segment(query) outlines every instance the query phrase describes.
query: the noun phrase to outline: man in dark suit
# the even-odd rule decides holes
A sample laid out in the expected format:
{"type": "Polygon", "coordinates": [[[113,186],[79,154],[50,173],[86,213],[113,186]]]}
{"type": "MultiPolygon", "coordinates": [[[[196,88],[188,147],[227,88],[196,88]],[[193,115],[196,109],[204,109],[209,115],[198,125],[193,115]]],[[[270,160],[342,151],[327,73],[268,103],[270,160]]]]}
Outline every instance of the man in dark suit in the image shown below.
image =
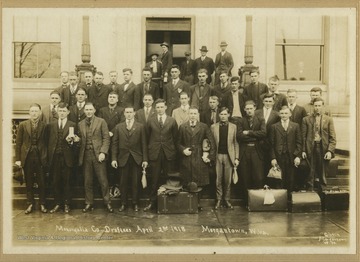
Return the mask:
{"type": "Polygon", "coordinates": [[[69,113],[68,105],[62,102],[58,105],[58,111],[59,119],[47,125],[46,132],[47,150],[49,167],[53,177],[54,195],[55,207],[49,211],[51,213],[55,213],[60,209],[60,205],[64,203],[64,209],[65,213],[69,213],[70,209],[71,195],[70,179],[72,168],[76,163],[75,160],[74,143],[79,142],[79,138],[76,134],[76,125],[74,122],[68,121],[67,117],[69,113]]]}
{"type": "Polygon", "coordinates": [[[152,76],[150,68],[145,68],[142,70],[143,78],[143,82],[137,85],[135,92],[135,100],[136,100],[139,107],[138,109],[143,107],[143,98],[145,94],[151,94],[154,100],[155,100],[160,97],[160,92],[158,84],[152,81],[152,76]]]}
{"type": "Polygon", "coordinates": [[[301,128],[302,120],[307,114],[304,108],[305,107],[300,106],[296,103],[297,97],[297,91],[294,89],[289,89],[287,92],[287,99],[289,108],[291,112],[290,121],[297,123],[298,123],[301,128]]]}
{"type": "MultiPolygon", "coordinates": [[[[195,59],[195,71],[197,75],[200,69],[206,69],[207,71],[208,77],[206,80],[207,83],[210,84],[212,80],[212,75],[215,69],[215,65],[213,59],[206,56],[208,51],[206,46],[202,46],[200,50],[201,54],[201,55],[199,58],[195,59]]],[[[198,77],[195,77],[195,83],[198,83],[199,81],[198,77]]]]}
{"type": "Polygon", "coordinates": [[[116,90],[118,94],[119,98],[119,100],[118,105],[124,108],[128,106],[133,106],[136,110],[141,107],[140,106],[138,102],[137,100],[136,102],[135,95],[136,85],[132,80],[132,76],[133,72],[131,68],[127,68],[123,69],[124,80],[125,82],[121,84],[119,88],[116,90]]]}
{"type": "Polygon", "coordinates": [[[187,51],[183,54],[185,54],[185,61],[182,62],[181,67],[181,79],[189,83],[189,85],[193,85],[195,83],[194,80],[194,79],[196,75],[195,66],[195,62],[192,58],[191,60],[191,52],[187,51]]]}
{"type": "Polygon", "coordinates": [[[171,67],[173,64],[173,57],[172,53],[169,49],[169,44],[166,42],[162,42],[164,43],[160,44],[161,48],[162,48],[163,52],[160,56],[159,60],[161,61],[162,65],[162,78],[164,81],[165,84],[168,81],[165,81],[170,73],[171,67]]]}
{"type": "Polygon", "coordinates": [[[83,166],[85,187],[85,206],[83,210],[84,213],[93,210],[93,204],[94,200],[93,191],[93,180],[94,172],[97,177],[100,185],[101,186],[102,196],[108,212],[112,213],[113,209],[110,203],[109,187],[106,172],[106,163],[105,159],[109,149],[110,141],[109,131],[106,123],[104,119],[95,116],[95,112],[96,110],[92,103],[86,102],[84,112],[85,110],[86,118],[79,123],[80,148],[79,157],[79,165],[83,166]]]}
{"type": "Polygon", "coordinates": [[[70,106],[74,105],[76,103],[76,99],[75,95],[78,88],[78,78],[76,73],[74,72],[70,72],[69,75],[69,81],[70,85],[65,88],[62,89],[61,97],[63,102],[69,105],[70,106]]]}
{"type": "Polygon", "coordinates": [[[198,83],[190,87],[191,99],[191,106],[194,106],[198,108],[200,115],[207,111],[209,108],[209,98],[211,95],[211,89],[210,85],[206,81],[209,77],[208,73],[206,69],[200,69],[197,74],[198,82],[198,83]]]}
{"type": "MultiPolygon", "coordinates": [[[[313,87],[310,91],[310,95],[311,101],[308,103],[304,105],[305,111],[306,111],[308,116],[311,115],[313,115],[315,110],[314,109],[314,100],[317,98],[322,98],[322,89],[319,87],[313,87]]],[[[323,114],[328,115],[326,116],[331,116],[331,114],[330,109],[326,106],[324,105],[322,109],[323,114]]]]}
{"type": "Polygon", "coordinates": [[[244,89],[244,93],[243,93],[247,101],[248,100],[252,100],[256,103],[256,107],[258,108],[262,108],[263,106],[262,102],[261,95],[264,94],[268,93],[268,89],[267,85],[259,82],[259,77],[260,73],[258,69],[255,69],[251,71],[250,75],[251,79],[251,83],[247,86],[244,89]]]}
{"type": "Polygon", "coordinates": [[[232,76],[231,71],[234,65],[233,59],[231,53],[227,52],[226,49],[228,45],[225,41],[222,41],[220,44],[221,52],[216,55],[215,62],[215,84],[219,84],[219,79],[220,73],[224,71],[226,72],[228,76],[232,76]]]}
{"type": "MultiPolygon", "coordinates": [[[[269,94],[272,94],[274,98],[274,101],[273,110],[279,112],[282,107],[288,105],[288,103],[285,95],[280,93],[278,90],[279,84],[279,79],[276,75],[269,78],[269,84],[268,82],[269,88],[269,94]]],[[[265,94],[261,95],[264,96],[264,95],[265,94]]]]}
{"type": "Polygon", "coordinates": [[[148,145],[150,166],[152,167],[150,195],[150,204],[144,208],[144,212],[154,208],[156,204],[157,195],[157,191],[161,182],[165,182],[168,172],[172,172],[171,168],[174,168],[177,154],[176,153],[176,141],[178,134],[178,127],[176,121],[165,113],[166,109],[166,102],[162,99],[155,100],[156,115],[149,120],[146,127],[148,138],[148,145]]]}
{"type": "Polygon", "coordinates": [[[136,212],[139,210],[138,205],[138,200],[139,196],[138,194],[141,176],[141,166],[144,170],[148,164],[148,152],[145,127],[134,119],[135,112],[133,107],[125,107],[124,114],[126,119],[125,122],[118,124],[115,129],[111,147],[112,155],[112,161],[111,163],[112,167],[116,168],[120,167],[119,173],[121,178],[120,182],[121,200],[121,206],[119,210],[121,212],[126,209],[127,203],[128,180],[131,179],[132,201],[133,207],[136,212]]]}
{"type": "Polygon", "coordinates": [[[50,94],[50,105],[43,107],[41,117],[40,115],[40,120],[47,124],[58,119],[58,115],[57,111],[58,109],[58,105],[61,101],[61,95],[56,91],[52,91],[50,94]]]}
{"type": "Polygon", "coordinates": [[[92,86],[94,86],[95,85],[93,79],[94,77],[92,72],[88,71],[87,70],[84,74],[84,76],[85,82],[82,82],[78,84],[78,86],[86,90],[87,94],[89,90],[92,86]]]}
{"type": "Polygon", "coordinates": [[[24,211],[26,215],[32,212],[35,204],[34,195],[34,190],[33,186],[35,181],[34,173],[36,173],[36,181],[38,185],[39,197],[41,212],[45,213],[48,211],[45,207],[45,193],[44,170],[47,166],[47,154],[45,138],[45,130],[46,124],[40,120],[41,110],[41,106],[37,104],[31,104],[29,110],[30,119],[20,123],[16,139],[15,156],[15,164],[18,166],[23,167],[26,185],[27,199],[28,208],[24,211]]]}
{"type": "Polygon", "coordinates": [[[69,86],[69,75],[68,71],[62,71],[60,74],[61,81],[61,85],[53,90],[56,91],[61,94],[62,90],[67,87],[69,86]]]}
{"type": "Polygon", "coordinates": [[[68,118],[69,120],[73,122],[77,125],[81,120],[83,120],[86,116],[84,112],[84,107],[86,102],[87,96],[86,92],[84,88],[79,87],[75,95],[77,101],[76,104],[73,105],[69,107],[69,111],[70,111],[68,118]]]}
{"type": "Polygon", "coordinates": [[[230,79],[231,85],[231,92],[228,93],[223,99],[225,107],[229,108],[230,112],[230,122],[237,124],[237,123],[242,117],[246,115],[244,108],[245,108],[245,100],[246,100],[243,94],[243,88],[240,87],[240,78],[237,76],[235,76],[230,79]]]}
{"type": "Polygon", "coordinates": [[[110,82],[107,86],[111,88],[112,91],[114,91],[120,87],[120,83],[119,85],[117,82],[118,73],[117,72],[113,70],[114,71],[110,71],[109,74],[110,82]]]}
{"type": "Polygon", "coordinates": [[[152,55],[151,53],[151,61],[147,63],[146,62],[146,67],[149,68],[150,68],[152,76],[152,81],[154,81],[160,87],[158,88],[162,88],[162,82],[161,84],[162,74],[162,68],[163,68],[162,64],[158,59],[158,55],[157,53],[153,53],[152,55]]]}
{"type": "Polygon", "coordinates": [[[200,116],[200,121],[203,123],[207,124],[209,127],[214,124],[220,121],[219,112],[219,100],[217,96],[210,96],[209,101],[209,108],[208,110],[203,112],[200,116]]]}
{"type": "Polygon", "coordinates": [[[155,115],[155,111],[152,106],[154,101],[152,95],[150,94],[145,94],[143,98],[143,101],[144,107],[136,111],[135,118],[136,121],[142,123],[145,127],[146,125],[146,124],[149,120],[151,117],[155,115]]]}
{"type": "Polygon", "coordinates": [[[171,82],[165,85],[164,90],[163,98],[166,102],[167,107],[166,112],[167,115],[171,116],[174,109],[179,107],[180,105],[180,100],[179,102],[180,94],[181,92],[185,92],[191,95],[191,92],[189,84],[179,78],[180,74],[180,69],[178,65],[173,65],[172,64],[170,74],[171,72],[171,82]]]}
{"type": "Polygon", "coordinates": [[[260,143],[266,136],[266,128],[264,119],[255,115],[255,101],[249,100],[245,102],[245,110],[246,114],[238,123],[238,132],[237,136],[239,144],[239,157],[240,165],[239,163],[240,176],[243,188],[243,195],[246,204],[248,199],[247,190],[250,189],[257,189],[262,188],[264,184],[263,167],[263,152],[260,143]]]}
{"type": "Polygon", "coordinates": [[[231,85],[228,80],[228,75],[226,71],[220,71],[218,76],[220,81],[218,81],[218,82],[211,91],[211,95],[216,96],[218,97],[219,101],[219,107],[224,107],[228,102],[227,100],[226,102],[227,96],[231,93],[232,87],[231,89],[231,85]]]}
{"type": "Polygon", "coordinates": [[[319,191],[322,191],[326,185],[326,173],[330,161],[334,156],[336,144],[336,135],[332,117],[328,116],[323,112],[324,102],[323,98],[315,98],[313,101],[314,110],[313,114],[303,118],[303,122],[301,127],[302,131],[303,145],[302,155],[303,159],[308,158],[311,164],[311,170],[307,180],[307,189],[312,190],[317,186],[319,191]]]}
{"type": "Polygon", "coordinates": [[[270,152],[271,146],[269,138],[270,130],[271,126],[276,123],[280,121],[280,117],[278,112],[274,110],[273,111],[274,100],[274,96],[271,94],[266,94],[263,98],[263,108],[256,110],[255,113],[256,116],[265,120],[266,132],[267,136],[263,139],[262,146],[261,146],[264,153],[264,178],[267,176],[268,172],[271,167],[271,157],[270,152]]]}
{"type": "Polygon", "coordinates": [[[103,84],[103,78],[104,80],[103,73],[101,72],[96,72],[95,77],[95,85],[91,87],[88,91],[88,101],[92,103],[96,109],[97,113],[100,112],[100,109],[108,105],[108,96],[111,91],[111,88],[103,84]]]}

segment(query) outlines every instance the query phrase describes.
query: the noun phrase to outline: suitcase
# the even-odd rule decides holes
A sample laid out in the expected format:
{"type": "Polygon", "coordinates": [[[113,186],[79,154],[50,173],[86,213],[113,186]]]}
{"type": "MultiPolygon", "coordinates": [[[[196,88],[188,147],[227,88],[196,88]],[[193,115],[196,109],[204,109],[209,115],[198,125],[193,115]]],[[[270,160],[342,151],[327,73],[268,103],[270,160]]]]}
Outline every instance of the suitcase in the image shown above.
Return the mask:
{"type": "Polygon", "coordinates": [[[198,193],[182,192],[178,192],[180,193],[172,195],[164,194],[159,194],[157,197],[158,214],[189,214],[198,213],[198,193]]]}
{"type": "Polygon", "coordinates": [[[321,199],[322,209],[323,211],[340,210],[348,210],[349,208],[349,192],[350,191],[341,189],[338,187],[334,187],[329,189],[324,190],[321,194],[321,199]]]}
{"type": "Polygon", "coordinates": [[[248,190],[248,211],[287,211],[287,190],[285,189],[252,189],[248,190]],[[264,199],[267,192],[273,194],[275,202],[271,204],[264,204],[264,199]]]}
{"type": "Polygon", "coordinates": [[[321,211],[321,201],[319,196],[318,193],[314,192],[305,192],[307,191],[301,192],[292,192],[291,197],[292,198],[291,203],[291,212],[305,212],[303,213],[310,212],[317,212],[321,211]]]}

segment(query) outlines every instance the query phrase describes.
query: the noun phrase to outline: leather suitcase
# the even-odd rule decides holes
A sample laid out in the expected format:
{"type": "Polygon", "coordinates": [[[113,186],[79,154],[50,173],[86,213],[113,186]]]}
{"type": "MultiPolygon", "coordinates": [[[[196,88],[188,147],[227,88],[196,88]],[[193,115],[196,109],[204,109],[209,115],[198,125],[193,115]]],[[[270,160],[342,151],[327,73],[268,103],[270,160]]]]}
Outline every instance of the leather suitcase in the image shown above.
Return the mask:
{"type": "Polygon", "coordinates": [[[287,190],[285,189],[252,189],[248,190],[248,211],[287,211],[287,190]],[[275,202],[272,204],[264,204],[264,200],[266,192],[267,191],[269,191],[274,197],[275,202]]]}
{"type": "Polygon", "coordinates": [[[158,214],[187,214],[198,213],[198,194],[196,193],[184,192],[180,192],[177,194],[172,195],[164,194],[159,194],[157,197],[158,214]]]}
{"type": "Polygon", "coordinates": [[[334,187],[334,188],[327,189],[322,192],[321,197],[322,209],[323,211],[340,210],[348,210],[349,208],[349,191],[347,190],[343,190],[338,187],[334,187]]]}
{"type": "Polygon", "coordinates": [[[312,212],[317,212],[321,211],[321,201],[319,196],[318,193],[314,192],[305,192],[307,191],[301,192],[292,192],[291,197],[292,198],[291,203],[291,212],[305,212],[303,213],[312,212]]]}

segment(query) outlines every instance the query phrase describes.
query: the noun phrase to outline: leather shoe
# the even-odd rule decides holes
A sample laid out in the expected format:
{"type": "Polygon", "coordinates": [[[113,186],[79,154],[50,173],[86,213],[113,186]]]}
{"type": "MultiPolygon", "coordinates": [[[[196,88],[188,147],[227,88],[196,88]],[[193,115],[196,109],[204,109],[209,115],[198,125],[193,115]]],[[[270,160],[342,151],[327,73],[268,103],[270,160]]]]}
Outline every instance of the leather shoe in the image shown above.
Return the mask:
{"type": "Polygon", "coordinates": [[[48,210],[46,209],[44,205],[40,205],[40,209],[42,213],[47,213],[48,210]]]}
{"type": "Polygon", "coordinates": [[[230,209],[233,209],[233,207],[231,203],[227,200],[225,200],[225,206],[230,209]]]}
{"type": "Polygon", "coordinates": [[[151,203],[142,210],[146,211],[144,212],[149,211],[154,208],[154,204],[152,203],[151,203]]]}
{"type": "Polygon", "coordinates": [[[126,208],[125,205],[121,205],[120,209],[119,207],[119,212],[123,212],[126,208]]]}
{"type": "Polygon", "coordinates": [[[29,214],[30,213],[33,211],[33,206],[31,203],[25,211],[25,214],[29,214]]]}
{"type": "Polygon", "coordinates": [[[139,211],[138,205],[136,203],[134,206],[134,211],[137,212],[139,211]]]}
{"type": "Polygon", "coordinates": [[[60,209],[60,205],[55,205],[55,207],[49,211],[51,212],[49,213],[54,213],[58,211],[60,209]]]}
{"type": "Polygon", "coordinates": [[[216,210],[220,208],[221,206],[221,201],[219,200],[218,199],[214,208],[216,210]]]}
{"type": "Polygon", "coordinates": [[[93,211],[94,208],[93,207],[91,204],[87,204],[83,210],[82,208],[82,212],[85,213],[91,211],[93,211]]]}
{"type": "Polygon", "coordinates": [[[198,206],[198,211],[203,211],[203,207],[202,206],[198,206]]]}
{"type": "Polygon", "coordinates": [[[65,204],[64,207],[64,211],[65,213],[69,213],[70,212],[70,208],[69,205],[65,204]]]}
{"type": "Polygon", "coordinates": [[[114,210],[113,209],[111,205],[112,204],[107,204],[106,206],[106,210],[107,209],[109,213],[113,213],[114,210]]]}

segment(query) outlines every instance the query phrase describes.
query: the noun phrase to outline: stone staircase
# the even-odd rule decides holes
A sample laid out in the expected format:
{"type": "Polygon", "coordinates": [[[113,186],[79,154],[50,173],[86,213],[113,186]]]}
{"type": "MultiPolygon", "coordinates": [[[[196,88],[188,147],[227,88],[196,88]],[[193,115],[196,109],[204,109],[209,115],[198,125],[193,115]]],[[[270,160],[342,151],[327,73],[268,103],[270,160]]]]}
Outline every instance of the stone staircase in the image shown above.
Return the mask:
{"type": "MultiPolygon", "coordinates": [[[[349,176],[350,168],[349,157],[345,155],[337,155],[331,162],[328,175],[328,187],[331,188],[337,186],[341,189],[349,189],[349,183],[350,185],[349,176]]],[[[12,201],[14,209],[24,209],[27,207],[26,200],[26,191],[25,184],[21,185],[17,181],[13,181],[12,185],[13,191],[13,199],[12,201]]],[[[205,188],[201,194],[201,205],[206,207],[214,205],[216,196],[215,187],[215,174],[210,172],[210,185],[205,188]]],[[[74,186],[72,191],[73,193],[71,207],[74,209],[83,208],[84,204],[84,189],[80,180],[76,181],[76,186],[74,186]]],[[[236,206],[243,205],[243,201],[240,196],[240,186],[239,183],[232,186],[231,198],[232,198],[231,202],[236,206]]],[[[103,208],[103,203],[101,197],[100,188],[95,178],[94,177],[95,208],[103,208]]],[[[46,190],[47,200],[47,206],[51,208],[54,204],[53,202],[52,189],[50,185],[48,185],[46,190]]],[[[145,188],[140,195],[140,207],[146,206],[149,188],[145,188]]],[[[114,198],[112,201],[113,206],[117,209],[120,205],[120,198],[114,198]]],[[[148,184],[150,184],[150,178],[148,178],[148,184]]],[[[38,205],[38,199],[36,199],[36,205],[38,205]]]]}

